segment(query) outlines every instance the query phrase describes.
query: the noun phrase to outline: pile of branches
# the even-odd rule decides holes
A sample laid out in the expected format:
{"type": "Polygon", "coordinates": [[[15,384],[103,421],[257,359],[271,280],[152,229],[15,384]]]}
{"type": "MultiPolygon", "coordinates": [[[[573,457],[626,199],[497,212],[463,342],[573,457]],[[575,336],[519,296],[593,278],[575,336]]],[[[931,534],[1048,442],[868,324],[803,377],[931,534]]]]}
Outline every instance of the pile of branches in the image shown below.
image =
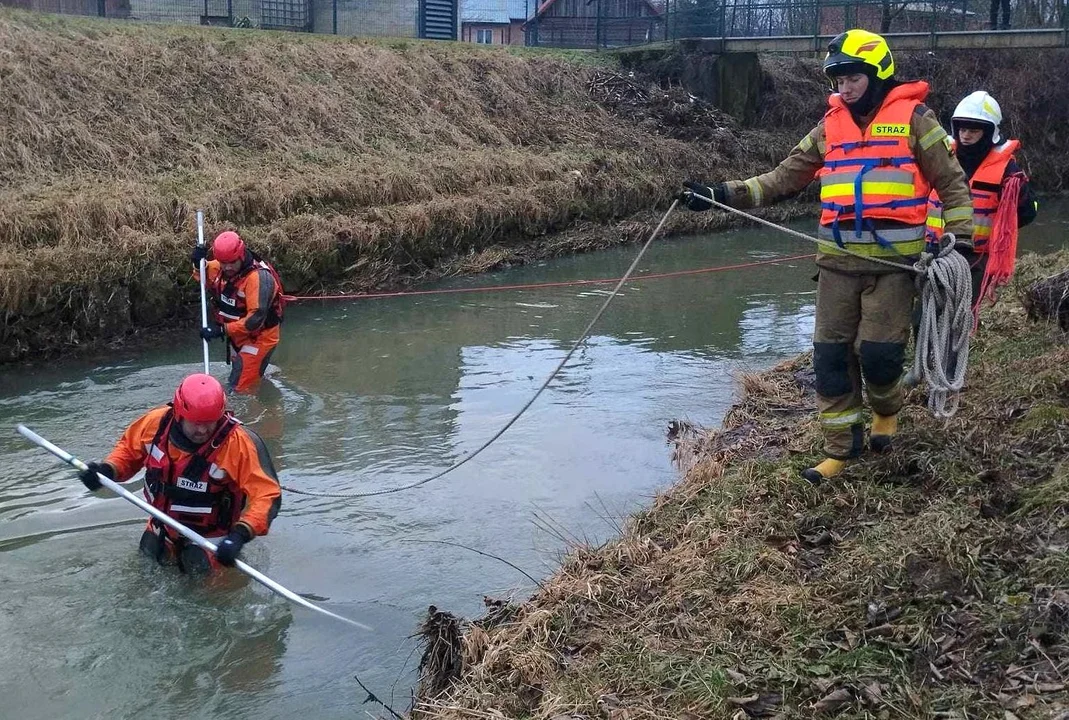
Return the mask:
{"type": "Polygon", "coordinates": [[[679,85],[662,86],[651,80],[644,80],[631,71],[627,75],[598,69],[589,77],[588,90],[591,98],[614,113],[649,131],[657,132],[676,139],[692,141],[723,140],[730,132],[736,121],[708,102],[693,95],[679,85]]]}
{"type": "Polygon", "coordinates": [[[1037,321],[1042,320],[1057,321],[1060,328],[1064,331],[1069,331],[1069,270],[1035,282],[1025,290],[1020,299],[1030,319],[1037,321]]]}
{"type": "Polygon", "coordinates": [[[614,105],[623,102],[645,102],[649,100],[649,92],[638,83],[633,80],[634,75],[633,71],[626,76],[619,73],[604,71],[595,71],[588,82],[588,91],[593,98],[601,103],[614,105]]]}
{"type": "Polygon", "coordinates": [[[431,605],[418,633],[424,643],[424,649],[418,669],[419,679],[416,697],[431,699],[438,696],[452,685],[461,675],[463,668],[462,641],[462,631],[460,619],[450,613],[438,610],[435,606],[431,605]]]}

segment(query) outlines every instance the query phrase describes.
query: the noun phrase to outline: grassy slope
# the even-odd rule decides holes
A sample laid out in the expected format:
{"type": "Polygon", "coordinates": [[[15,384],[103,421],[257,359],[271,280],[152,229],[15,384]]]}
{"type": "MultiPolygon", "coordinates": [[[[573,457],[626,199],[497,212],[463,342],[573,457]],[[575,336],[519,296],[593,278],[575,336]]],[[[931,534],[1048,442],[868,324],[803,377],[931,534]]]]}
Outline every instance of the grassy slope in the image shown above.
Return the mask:
{"type": "MultiPolygon", "coordinates": [[[[814,60],[764,58],[765,94],[757,129],[744,129],[676,87],[664,91],[647,77],[612,76],[611,59],[584,53],[477,47],[473,44],[362,40],[294,34],[111,22],[0,10],[0,74],[5,96],[0,115],[0,361],[100,342],[194,313],[185,260],[194,235],[194,208],[205,208],[209,234],[236,227],[278,265],[289,293],[393,287],[436,276],[636,240],[649,232],[683,177],[741,178],[772,167],[821,114],[822,79],[814,60]]],[[[1003,100],[1026,143],[1025,154],[1042,186],[1050,191],[1065,186],[1064,96],[1069,65],[1058,51],[1045,54],[1045,82],[1037,83],[1019,69],[1036,58],[1008,53],[902,61],[905,75],[934,73],[935,105],[944,109],[979,79],[1003,100]]],[[[678,214],[665,226],[668,233],[720,228],[732,220],[722,214],[678,214]]],[[[781,207],[768,212],[780,219],[801,209],[781,207]]]]}
{"type": "MultiPolygon", "coordinates": [[[[614,113],[591,97],[590,81],[607,61],[586,54],[490,49],[469,44],[408,41],[381,42],[295,34],[144,25],[35,15],[0,9],[0,70],[5,96],[0,115],[0,307],[5,316],[0,358],[106,338],[165,318],[196,296],[191,287],[180,293],[195,232],[194,208],[205,208],[209,234],[234,226],[279,267],[288,291],[305,292],[332,285],[366,290],[469,266],[478,269],[508,254],[501,251],[566,229],[574,232],[548,250],[558,252],[591,243],[575,229],[630,219],[630,226],[593,232],[614,241],[646,232],[684,176],[725,176],[758,171],[788,149],[793,141],[729,129],[732,120],[704,111],[691,132],[692,103],[677,104],[670,129],[614,113]],[[488,259],[477,254],[498,246],[488,259]]],[[[722,218],[677,215],[670,230],[697,229],[723,223],[722,218]]]]}
{"type": "MultiPolygon", "coordinates": [[[[426,717],[626,718],[809,717],[824,712],[850,717],[1047,718],[1069,710],[1064,674],[1069,670],[1069,519],[1069,345],[1056,327],[1031,324],[1011,296],[986,314],[971,359],[969,383],[959,415],[944,423],[927,416],[921,391],[914,391],[905,412],[899,449],[887,457],[868,457],[841,479],[815,488],[798,479],[797,471],[818,457],[819,438],[812,412],[811,372],[806,358],[742,381],[744,396],[719,431],[687,433],[676,450],[685,478],[626,524],[620,538],[602,547],[576,547],[542,591],[512,611],[511,620],[490,629],[470,627],[464,640],[465,674],[452,693],[424,702],[426,717]]],[[[1069,253],[1055,260],[1028,258],[1019,280],[1069,266],[1069,253]]]]}

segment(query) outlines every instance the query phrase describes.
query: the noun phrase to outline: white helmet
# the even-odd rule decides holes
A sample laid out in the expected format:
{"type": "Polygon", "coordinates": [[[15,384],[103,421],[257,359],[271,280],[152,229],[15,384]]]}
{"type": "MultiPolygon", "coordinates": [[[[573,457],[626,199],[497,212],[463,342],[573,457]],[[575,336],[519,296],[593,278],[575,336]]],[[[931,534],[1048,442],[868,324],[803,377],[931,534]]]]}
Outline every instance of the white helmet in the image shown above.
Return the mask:
{"type": "Polygon", "coordinates": [[[993,126],[992,143],[997,144],[1001,142],[999,126],[1002,120],[1001,108],[997,101],[985,91],[975,91],[964,98],[957,106],[952,117],[952,125],[954,120],[967,120],[983,122],[993,126]]]}

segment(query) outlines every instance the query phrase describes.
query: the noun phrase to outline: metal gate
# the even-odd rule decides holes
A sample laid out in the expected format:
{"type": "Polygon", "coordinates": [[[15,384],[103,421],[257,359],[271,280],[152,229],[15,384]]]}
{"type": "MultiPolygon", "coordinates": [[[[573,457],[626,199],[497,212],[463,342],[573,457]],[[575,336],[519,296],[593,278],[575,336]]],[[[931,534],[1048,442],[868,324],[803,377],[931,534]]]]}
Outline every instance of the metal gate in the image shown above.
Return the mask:
{"type": "Polygon", "coordinates": [[[310,9],[310,0],[262,0],[261,9],[261,28],[268,29],[310,31],[312,17],[310,9]]]}
{"type": "Polygon", "coordinates": [[[457,40],[457,0],[420,0],[420,18],[419,29],[421,38],[444,40],[457,40]]]}

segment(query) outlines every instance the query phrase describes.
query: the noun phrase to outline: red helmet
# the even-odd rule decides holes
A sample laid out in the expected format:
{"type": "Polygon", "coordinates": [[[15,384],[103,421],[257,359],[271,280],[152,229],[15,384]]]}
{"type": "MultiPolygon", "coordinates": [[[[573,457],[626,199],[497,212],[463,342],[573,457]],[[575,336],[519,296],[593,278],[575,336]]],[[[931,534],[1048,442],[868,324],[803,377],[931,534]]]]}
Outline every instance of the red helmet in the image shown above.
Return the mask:
{"type": "Polygon", "coordinates": [[[186,420],[197,423],[218,422],[225,414],[226,398],[222,385],[211,375],[197,373],[186,377],[176,390],[173,400],[174,417],[178,420],[186,420]]]}
{"type": "Polygon", "coordinates": [[[212,246],[214,258],[219,261],[225,263],[229,263],[244,259],[246,251],[245,245],[243,241],[237,233],[233,231],[224,231],[217,236],[213,242],[212,246]]]}

